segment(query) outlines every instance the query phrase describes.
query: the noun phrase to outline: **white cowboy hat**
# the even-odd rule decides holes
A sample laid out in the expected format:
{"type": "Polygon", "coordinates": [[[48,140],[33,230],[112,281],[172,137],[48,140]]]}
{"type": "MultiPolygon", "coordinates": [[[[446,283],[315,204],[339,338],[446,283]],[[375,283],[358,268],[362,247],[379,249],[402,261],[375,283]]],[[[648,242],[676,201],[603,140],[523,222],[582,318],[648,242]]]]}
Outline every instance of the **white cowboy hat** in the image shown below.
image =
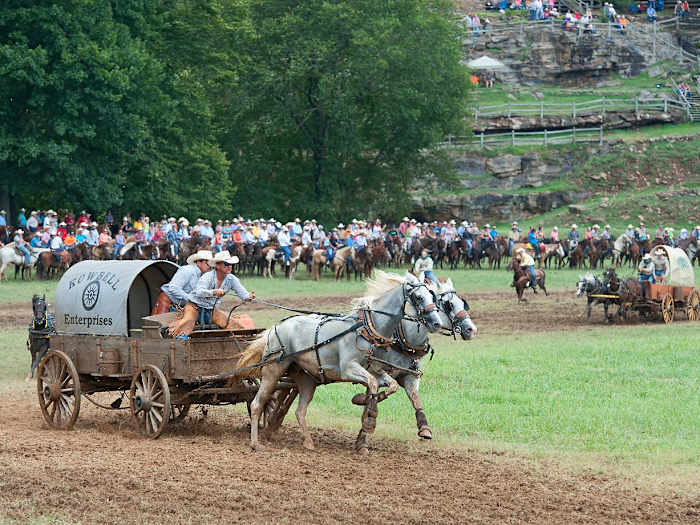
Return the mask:
{"type": "Polygon", "coordinates": [[[66,226],[66,223],[65,222],[61,222],[60,221],[59,226],[66,226]]]}
{"type": "Polygon", "coordinates": [[[576,224],[572,224],[571,228],[574,229],[578,228],[577,227],[577,226],[576,224]]]}
{"type": "Polygon", "coordinates": [[[176,219],[174,217],[170,217],[166,220],[169,222],[176,222],[176,219]]]}
{"type": "Polygon", "coordinates": [[[345,226],[342,222],[338,224],[337,228],[341,229],[346,227],[345,226]]]}
{"type": "Polygon", "coordinates": [[[456,223],[456,221],[454,220],[450,220],[449,224],[451,225],[455,225],[456,223]]]}
{"type": "Polygon", "coordinates": [[[627,228],[629,229],[633,229],[634,228],[632,224],[629,224],[627,228]]]}
{"type": "Polygon", "coordinates": [[[558,231],[558,227],[556,226],[554,226],[553,229],[554,231],[558,231]]]}
{"type": "Polygon", "coordinates": [[[598,224],[594,224],[593,227],[594,228],[598,229],[600,228],[598,224]]]}
{"type": "Polygon", "coordinates": [[[212,252],[208,250],[200,250],[195,253],[189,256],[186,260],[187,264],[192,264],[200,260],[205,260],[209,261],[212,260],[213,256],[212,252]]]}
{"type": "Polygon", "coordinates": [[[51,209],[46,212],[46,215],[54,215],[57,213],[51,209]]]}
{"type": "Polygon", "coordinates": [[[282,224],[280,222],[276,222],[274,223],[277,228],[282,228],[282,224]]]}
{"type": "Polygon", "coordinates": [[[606,224],[605,229],[610,229],[611,226],[608,224],[606,224]]]}
{"type": "MultiPolygon", "coordinates": [[[[285,225],[281,227],[281,231],[286,232],[288,231],[288,227],[285,225]]],[[[279,224],[278,222],[277,224],[279,224]]]]}
{"type": "Polygon", "coordinates": [[[490,224],[487,224],[483,227],[486,228],[490,228],[490,224]]]}
{"type": "Polygon", "coordinates": [[[224,263],[231,264],[236,264],[239,262],[239,258],[235,255],[231,256],[229,251],[225,250],[215,254],[213,258],[210,260],[210,264],[224,263]]]}
{"type": "Polygon", "coordinates": [[[415,223],[416,223],[416,220],[412,218],[411,220],[410,218],[410,222],[415,223]]]}
{"type": "Polygon", "coordinates": [[[402,220],[402,222],[408,222],[409,220],[409,218],[408,217],[404,217],[402,220]]]}
{"type": "Polygon", "coordinates": [[[645,260],[647,260],[651,259],[651,254],[648,253],[643,256],[644,261],[645,260]]]}
{"type": "Polygon", "coordinates": [[[91,223],[91,226],[98,226],[98,223],[94,221],[91,223]]]}
{"type": "Polygon", "coordinates": [[[521,247],[516,250],[516,253],[520,253],[525,252],[525,249],[521,247]]]}
{"type": "Polygon", "coordinates": [[[18,229],[14,231],[16,232],[14,233],[18,234],[22,234],[25,232],[21,229],[18,229]]]}
{"type": "Polygon", "coordinates": [[[177,222],[180,223],[186,221],[186,218],[181,216],[182,217],[178,218],[177,222]]]}
{"type": "Polygon", "coordinates": [[[517,221],[513,221],[512,224],[513,225],[517,226],[518,224],[518,222],[517,221]]]}
{"type": "Polygon", "coordinates": [[[300,222],[301,220],[298,216],[296,219],[295,217],[295,222],[300,222]]]}

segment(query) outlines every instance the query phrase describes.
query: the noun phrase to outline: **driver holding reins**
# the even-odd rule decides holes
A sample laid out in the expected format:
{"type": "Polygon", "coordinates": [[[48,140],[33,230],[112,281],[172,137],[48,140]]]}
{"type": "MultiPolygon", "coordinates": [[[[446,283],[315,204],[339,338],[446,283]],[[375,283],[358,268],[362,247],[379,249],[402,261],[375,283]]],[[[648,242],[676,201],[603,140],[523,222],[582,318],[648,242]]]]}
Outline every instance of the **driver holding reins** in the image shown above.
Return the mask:
{"type": "Polygon", "coordinates": [[[221,328],[232,329],[250,329],[254,328],[252,321],[247,315],[229,316],[221,310],[215,307],[219,299],[232,289],[243,301],[252,301],[255,297],[255,291],[248,292],[236,276],[231,273],[233,265],[239,262],[238,256],[230,256],[228,251],[224,250],[216,254],[209,262],[215,269],[203,274],[200,278],[194,290],[189,296],[189,300],[185,306],[182,317],[170,325],[170,332],[173,337],[186,337],[192,332],[197,322],[204,325],[213,323],[221,328]]]}

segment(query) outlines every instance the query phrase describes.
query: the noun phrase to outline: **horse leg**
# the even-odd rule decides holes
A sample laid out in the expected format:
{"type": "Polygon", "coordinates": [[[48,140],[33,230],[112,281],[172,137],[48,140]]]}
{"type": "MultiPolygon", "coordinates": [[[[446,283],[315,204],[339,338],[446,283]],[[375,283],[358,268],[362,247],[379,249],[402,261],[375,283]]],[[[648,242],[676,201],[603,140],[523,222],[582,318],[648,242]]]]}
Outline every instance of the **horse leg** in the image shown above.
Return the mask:
{"type": "Polygon", "coordinates": [[[414,408],[415,412],[416,422],[418,430],[418,436],[423,439],[432,439],[433,435],[429,425],[419,397],[419,393],[420,377],[412,375],[408,375],[400,378],[399,380],[414,408]]]}
{"type": "Polygon", "coordinates": [[[301,428],[304,441],[304,447],[310,450],[315,449],[311,434],[307,426],[306,419],[306,415],[308,406],[312,400],[316,389],[316,383],[313,377],[305,373],[301,372],[295,375],[295,380],[299,393],[298,405],[295,414],[298,422],[301,428]]]}
{"type": "Polygon", "coordinates": [[[289,366],[287,361],[282,363],[271,363],[265,366],[262,371],[262,380],[258,391],[250,406],[251,416],[251,446],[253,450],[260,451],[265,449],[259,442],[259,422],[265,406],[275,391],[277,383],[279,379],[289,366]]]}
{"type": "Polygon", "coordinates": [[[586,316],[587,320],[591,320],[590,319],[592,307],[592,301],[590,297],[589,297],[587,302],[586,309],[586,316]]]}

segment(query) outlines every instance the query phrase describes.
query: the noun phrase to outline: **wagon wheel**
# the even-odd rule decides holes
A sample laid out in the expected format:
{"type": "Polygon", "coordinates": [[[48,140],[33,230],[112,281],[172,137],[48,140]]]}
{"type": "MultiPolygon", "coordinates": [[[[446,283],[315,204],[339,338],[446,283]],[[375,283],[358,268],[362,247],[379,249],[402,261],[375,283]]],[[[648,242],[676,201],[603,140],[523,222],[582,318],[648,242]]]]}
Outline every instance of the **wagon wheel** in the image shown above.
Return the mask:
{"type": "Polygon", "coordinates": [[[270,411],[268,412],[266,405],[265,416],[265,428],[270,432],[276,432],[281,426],[284,419],[292,404],[298,395],[298,391],[296,387],[291,387],[293,388],[276,391],[274,398],[275,402],[272,406],[270,411]]]}
{"type": "Polygon", "coordinates": [[[700,293],[695,289],[688,298],[687,303],[687,309],[688,319],[691,321],[700,321],[700,293]]]}
{"type": "Polygon", "coordinates": [[[175,422],[179,422],[183,420],[188,414],[192,403],[182,403],[180,404],[171,404],[172,410],[170,420],[175,422]]]}
{"type": "Polygon", "coordinates": [[[44,357],[38,365],[37,388],[39,403],[44,419],[53,428],[65,430],[72,428],[79,414],[81,393],[79,377],[76,369],[72,361],[65,353],[55,350],[50,350],[44,357]]]}
{"type": "Polygon", "coordinates": [[[674,316],[675,308],[674,300],[670,294],[667,294],[663,297],[661,305],[662,317],[666,324],[670,324],[673,320],[674,316]]]}
{"type": "Polygon", "coordinates": [[[170,419],[171,411],[170,394],[167,381],[160,369],[152,365],[145,365],[133,377],[130,390],[130,402],[132,414],[136,417],[141,431],[148,437],[153,439],[159,436],[170,419]]]}

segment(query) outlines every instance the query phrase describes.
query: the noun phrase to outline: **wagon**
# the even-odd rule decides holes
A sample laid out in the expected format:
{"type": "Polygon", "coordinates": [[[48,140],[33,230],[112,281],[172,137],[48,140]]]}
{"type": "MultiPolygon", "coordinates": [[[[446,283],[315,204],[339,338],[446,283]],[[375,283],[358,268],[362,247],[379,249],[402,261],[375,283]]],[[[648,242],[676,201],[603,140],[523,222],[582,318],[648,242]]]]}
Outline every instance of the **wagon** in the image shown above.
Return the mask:
{"type": "MultiPolygon", "coordinates": [[[[171,421],[184,419],[193,403],[212,405],[250,403],[257,393],[258,383],[254,378],[238,379],[232,375],[241,352],[263,329],[239,330],[221,329],[217,326],[197,326],[188,340],[174,339],[167,335],[167,326],[175,314],[149,315],[163,284],[169,281],[178,269],[177,265],[166,261],[84,261],[73,266],[63,275],[58,285],[55,306],[55,328],[49,335],[49,349],[38,365],[37,388],[40,409],[46,422],[53,428],[70,429],[79,416],[81,397],[103,408],[119,410],[124,399],[145,436],[156,439],[171,421]],[[99,403],[89,396],[99,392],[118,392],[120,396],[109,405],[99,403]]],[[[266,408],[266,424],[270,428],[279,426],[297,394],[296,385],[281,379],[273,403],[266,408]]]]}
{"type": "Polygon", "coordinates": [[[665,284],[648,284],[645,292],[645,296],[623,303],[622,308],[636,311],[642,316],[659,315],[666,324],[673,322],[676,313],[685,312],[689,321],[700,321],[700,292],[694,288],[694,270],[686,253],[683,249],[666,246],[658,246],[653,249],[664,249],[670,265],[670,271],[665,284]]]}

